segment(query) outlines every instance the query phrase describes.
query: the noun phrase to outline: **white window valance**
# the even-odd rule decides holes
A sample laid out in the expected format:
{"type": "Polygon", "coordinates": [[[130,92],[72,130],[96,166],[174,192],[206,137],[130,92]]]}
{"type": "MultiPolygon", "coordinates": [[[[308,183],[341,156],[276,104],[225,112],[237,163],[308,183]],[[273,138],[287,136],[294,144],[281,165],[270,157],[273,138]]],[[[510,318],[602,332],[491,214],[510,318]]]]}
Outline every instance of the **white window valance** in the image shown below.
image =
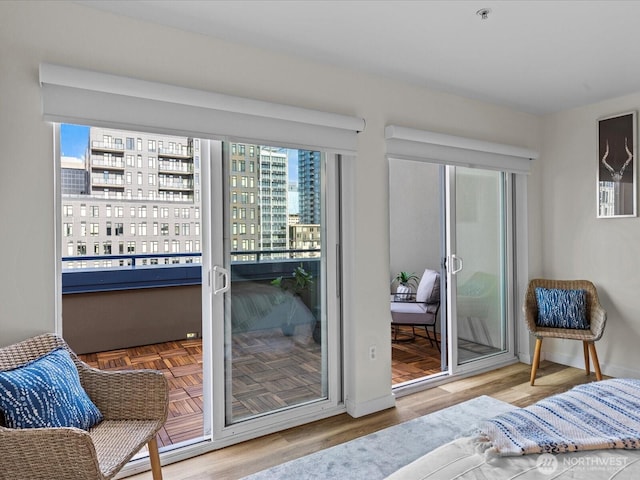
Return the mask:
{"type": "Polygon", "coordinates": [[[115,128],[144,129],[162,133],[209,138],[231,138],[237,141],[247,140],[274,143],[284,146],[300,146],[334,151],[355,152],[357,144],[357,133],[364,129],[365,121],[361,118],[211,92],[51,64],[40,64],[40,75],[44,120],[115,128]]]}
{"type": "Polygon", "coordinates": [[[392,125],[387,125],[385,131],[387,157],[399,159],[423,161],[442,164],[490,169],[516,173],[529,173],[531,161],[539,156],[535,150],[439,133],[392,125]]]}

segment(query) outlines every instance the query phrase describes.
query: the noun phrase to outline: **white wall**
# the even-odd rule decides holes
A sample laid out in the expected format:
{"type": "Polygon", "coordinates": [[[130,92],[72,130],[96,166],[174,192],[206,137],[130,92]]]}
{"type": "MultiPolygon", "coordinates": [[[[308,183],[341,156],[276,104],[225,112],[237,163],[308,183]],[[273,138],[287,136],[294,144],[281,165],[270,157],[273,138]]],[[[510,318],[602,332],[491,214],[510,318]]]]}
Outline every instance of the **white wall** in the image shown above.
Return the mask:
{"type": "Polygon", "coordinates": [[[439,271],[442,255],[440,243],[441,237],[440,200],[441,194],[440,165],[423,162],[389,159],[389,211],[390,233],[390,281],[401,271],[415,272],[420,278],[426,268],[439,271]]]}
{"type": "MultiPolygon", "coordinates": [[[[563,279],[586,279],[595,282],[601,302],[609,315],[603,339],[596,344],[603,373],[614,376],[640,377],[640,256],[640,218],[597,219],[596,190],[596,179],[598,163],[597,136],[597,118],[640,109],[640,93],[543,117],[543,141],[541,174],[542,206],[541,220],[543,272],[545,277],[563,279]]],[[[543,350],[545,358],[583,368],[581,342],[545,340],[543,350]]]]}
{"type": "MultiPolygon", "coordinates": [[[[69,2],[0,2],[0,173],[0,250],[4,255],[0,277],[0,344],[7,344],[54,328],[55,274],[54,270],[53,151],[52,127],[41,120],[38,66],[43,61],[155,81],[364,117],[367,123],[366,131],[359,135],[358,158],[345,171],[347,196],[345,260],[346,264],[345,307],[347,400],[353,412],[366,413],[388,403],[390,396],[390,337],[388,304],[389,268],[388,165],[385,158],[384,125],[395,124],[538,149],[539,145],[539,119],[534,116],[343,69],[326,66],[120,17],[69,2]],[[368,358],[369,345],[377,344],[379,354],[374,366],[368,358]],[[261,76],[250,73],[267,69],[270,75],[261,76]]],[[[536,211],[537,194],[534,190],[532,211],[536,211]]]]}

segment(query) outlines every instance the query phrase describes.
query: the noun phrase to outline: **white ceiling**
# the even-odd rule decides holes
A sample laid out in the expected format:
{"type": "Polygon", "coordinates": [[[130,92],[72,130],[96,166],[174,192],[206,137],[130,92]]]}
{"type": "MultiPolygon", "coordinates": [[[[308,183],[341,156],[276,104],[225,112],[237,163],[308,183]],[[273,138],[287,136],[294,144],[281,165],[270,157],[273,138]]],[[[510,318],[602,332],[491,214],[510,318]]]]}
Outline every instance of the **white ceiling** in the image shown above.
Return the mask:
{"type": "Polygon", "coordinates": [[[427,0],[230,0],[202,1],[132,0],[126,1],[93,0],[77,2],[124,15],[231,41],[304,57],[317,61],[364,71],[541,115],[640,91],[640,1],[449,0],[445,1],[427,0]],[[482,20],[475,12],[484,7],[492,10],[487,20],[482,20]]]}

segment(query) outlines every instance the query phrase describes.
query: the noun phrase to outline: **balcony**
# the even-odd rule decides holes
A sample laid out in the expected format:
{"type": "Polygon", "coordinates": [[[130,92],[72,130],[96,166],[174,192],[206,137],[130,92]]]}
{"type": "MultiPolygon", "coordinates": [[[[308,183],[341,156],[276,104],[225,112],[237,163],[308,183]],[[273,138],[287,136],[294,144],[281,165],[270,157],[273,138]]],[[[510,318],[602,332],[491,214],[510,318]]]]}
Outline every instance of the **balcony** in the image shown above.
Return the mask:
{"type": "Polygon", "coordinates": [[[125,183],[123,175],[111,174],[107,175],[99,174],[91,174],[91,185],[94,187],[100,187],[119,188],[124,189],[125,183]]]}
{"type": "Polygon", "coordinates": [[[160,173],[166,172],[167,173],[175,173],[194,174],[194,167],[192,163],[188,162],[176,162],[158,161],[158,169],[160,173]]]}
{"type": "Polygon", "coordinates": [[[164,177],[159,177],[158,188],[162,190],[185,191],[192,191],[194,187],[194,183],[193,180],[180,178],[168,179],[164,177]]]}
{"type": "Polygon", "coordinates": [[[105,157],[101,155],[95,155],[91,157],[91,164],[93,169],[108,170],[124,171],[125,165],[123,157],[105,157]]]}
{"type": "Polygon", "coordinates": [[[181,149],[177,148],[161,148],[157,150],[158,157],[170,158],[181,159],[189,159],[193,158],[193,148],[191,147],[183,146],[181,149]]]}
{"type": "MultiPolygon", "coordinates": [[[[112,268],[63,269],[62,277],[64,337],[84,361],[97,368],[108,370],[150,368],[163,371],[171,387],[168,422],[160,433],[160,445],[165,447],[199,438],[203,431],[202,354],[201,267],[199,254],[160,254],[63,257],[63,265],[73,261],[100,262],[106,260],[120,266],[112,268]],[[196,338],[187,339],[187,334],[195,334],[196,338]]],[[[314,325],[307,323],[298,324],[292,337],[285,336],[272,315],[261,318],[265,324],[234,329],[232,341],[234,367],[252,373],[256,362],[261,366],[258,375],[271,381],[275,378],[289,379],[307,358],[310,364],[317,360],[322,346],[314,338],[314,325]],[[269,361],[261,360],[263,352],[268,354],[269,361]]],[[[300,262],[317,279],[320,274],[320,259],[307,256],[319,255],[321,251],[290,250],[281,252],[233,252],[233,255],[249,255],[250,261],[231,261],[232,300],[248,295],[252,287],[269,285],[272,279],[289,274],[300,262]],[[269,260],[276,253],[286,258],[269,260]]],[[[307,379],[320,379],[321,373],[305,366],[305,389],[298,385],[290,391],[279,391],[277,395],[256,387],[261,383],[258,377],[251,377],[251,388],[234,390],[233,405],[234,416],[253,416],[269,411],[276,402],[297,403],[300,398],[318,398],[318,383],[307,379]]],[[[393,345],[393,371],[394,383],[440,371],[439,352],[426,341],[420,339],[412,343],[393,345]]]]}
{"type": "Polygon", "coordinates": [[[115,152],[120,153],[124,152],[124,144],[111,142],[91,141],[91,151],[111,152],[115,152]]]}

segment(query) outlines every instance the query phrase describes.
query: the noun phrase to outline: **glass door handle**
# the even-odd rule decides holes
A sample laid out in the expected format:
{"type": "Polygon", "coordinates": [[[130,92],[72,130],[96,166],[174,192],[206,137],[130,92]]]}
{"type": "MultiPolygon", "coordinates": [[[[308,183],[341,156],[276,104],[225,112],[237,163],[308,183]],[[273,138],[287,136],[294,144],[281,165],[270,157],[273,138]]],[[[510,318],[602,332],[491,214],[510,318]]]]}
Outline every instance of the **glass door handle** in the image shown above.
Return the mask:
{"type": "Polygon", "coordinates": [[[451,266],[454,268],[451,270],[451,274],[454,275],[460,272],[463,268],[463,259],[459,257],[458,257],[454,254],[450,255],[451,261],[451,266]]]}
{"type": "Polygon", "coordinates": [[[216,295],[228,291],[230,287],[229,274],[228,270],[220,266],[215,265],[213,268],[214,275],[213,284],[213,294],[216,295]],[[220,288],[216,288],[217,282],[219,276],[222,276],[223,280],[223,286],[220,288]]]}

